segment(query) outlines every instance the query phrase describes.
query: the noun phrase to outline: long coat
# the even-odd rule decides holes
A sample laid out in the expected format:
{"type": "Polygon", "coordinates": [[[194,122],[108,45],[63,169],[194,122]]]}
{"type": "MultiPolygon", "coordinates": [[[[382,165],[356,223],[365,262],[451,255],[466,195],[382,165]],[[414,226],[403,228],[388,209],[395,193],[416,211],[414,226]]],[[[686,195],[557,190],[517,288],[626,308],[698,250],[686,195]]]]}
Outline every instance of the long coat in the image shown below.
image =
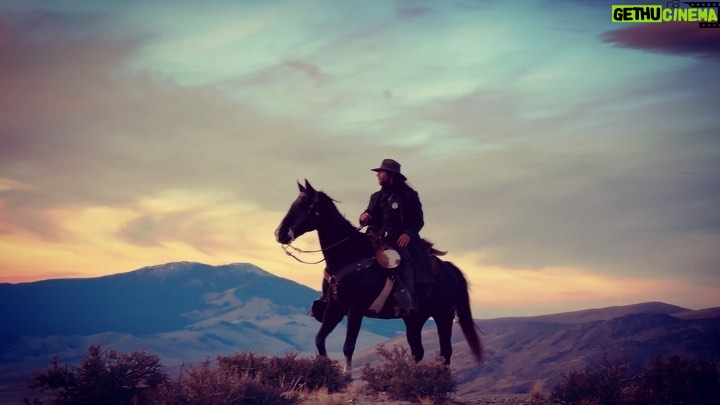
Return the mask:
{"type": "Polygon", "coordinates": [[[373,226],[386,243],[404,253],[396,244],[398,237],[404,233],[410,236],[411,241],[406,248],[412,262],[414,278],[416,283],[432,283],[433,279],[431,267],[425,245],[419,234],[424,224],[422,205],[417,192],[402,182],[401,184],[394,186],[386,186],[371,195],[367,210],[371,218],[368,225],[373,226]]]}

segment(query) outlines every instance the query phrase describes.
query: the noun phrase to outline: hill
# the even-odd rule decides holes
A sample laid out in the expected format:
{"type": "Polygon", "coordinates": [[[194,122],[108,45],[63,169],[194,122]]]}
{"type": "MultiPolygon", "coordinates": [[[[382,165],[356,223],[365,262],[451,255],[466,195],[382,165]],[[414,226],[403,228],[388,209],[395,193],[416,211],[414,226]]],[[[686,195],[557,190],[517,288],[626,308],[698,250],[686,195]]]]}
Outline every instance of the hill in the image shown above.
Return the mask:
{"type": "MultiPolygon", "coordinates": [[[[650,302],[635,305],[612,307],[530,317],[518,317],[476,320],[483,333],[482,337],[486,352],[486,364],[479,366],[473,363],[459,327],[454,327],[452,365],[460,384],[458,394],[467,397],[492,394],[527,394],[534,387],[540,386],[549,392],[569,371],[593,368],[604,355],[611,361],[628,361],[631,369],[643,369],[652,359],[673,354],[684,356],[720,359],[720,307],[696,311],[658,302],[650,302]]],[[[436,331],[427,327],[423,332],[423,339],[427,359],[439,353],[436,331]]],[[[366,363],[376,361],[374,349],[367,349],[356,356],[356,373],[360,376],[360,368],[366,363]]],[[[387,347],[406,344],[402,336],[384,343],[387,347]]]]}
{"type": "MultiPolygon", "coordinates": [[[[57,357],[63,363],[77,362],[83,357],[89,345],[95,344],[125,352],[143,349],[160,356],[166,366],[170,367],[248,350],[277,356],[288,352],[315,353],[314,338],[320,324],[307,315],[311,303],[320,293],[293,281],[275,276],[251,264],[236,264],[213,266],[197,263],[181,262],[148,267],[125,273],[93,278],[59,279],[17,284],[0,284],[0,307],[12,309],[6,312],[0,321],[0,385],[22,385],[31,372],[45,368],[50,358],[57,357]]],[[[404,332],[404,326],[400,320],[388,321],[371,320],[365,323],[357,344],[368,347],[404,332]]],[[[341,354],[345,324],[341,324],[328,340],[328,351],[341,354]]]]}
{"type": "MultiPolygon", "coordinates": [[[[295,352],[307,355],[315,354],[314,340],[319,324],[307,315],[309,305],[320,293],[290,280],[275,276],[251,264],[234,264],[219,266],[182,262],[147,267],[126,273],[94,278],[53,280],[16,284],[0,284],[0,306],[10,309],[0,321],[0,403],[8,397],[8,390],[22,391],[29,373],[46,368],[49,358],[56,356],[63,363],[77,362],[92,344],[127,352],[142,349],[160,356],[164,365],[172,369],[182,364],[244,351],[252,351],[273,355],[295,352]]],[[[548,391],[570,371],[593,367],[604,354],[611,359],[627,359],[632,367],[641,368],[654,357],[676,353],[684,356],[720,358],[720,308],[692,310],[660,302],[635,304],[529,317],[514,317],[477,320],[486,350],[486,364],[480,367],[473,364],[459,327],[454,329],[452,366],[460,383],[458,394],[464,398],[497,394],[527,394],[536,383],[548,391]]],[[[362,365],[376,360],[374,349],[377,344],[406,346],[403,322],[365,319],[356,351],[354,377],[360,379],[362,365]]],[[[342,324],[328,339],[328,349],[332,358],[340,360],[345,328],[342,324]]],[[[429,325],[423,332],[427,360],[439,353],[435,327],[429,325]]]]}

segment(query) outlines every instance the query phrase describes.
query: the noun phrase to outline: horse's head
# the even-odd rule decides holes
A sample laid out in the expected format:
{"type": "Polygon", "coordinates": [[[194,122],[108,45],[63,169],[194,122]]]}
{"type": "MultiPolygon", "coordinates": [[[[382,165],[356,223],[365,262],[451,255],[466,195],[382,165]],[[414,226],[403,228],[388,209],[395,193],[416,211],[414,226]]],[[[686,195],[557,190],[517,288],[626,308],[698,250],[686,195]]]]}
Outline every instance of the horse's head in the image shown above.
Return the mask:
{"type": "Polygon", "coordinates": [[[291,205],[287,213],[275,231],[276,241],[282,244],[289,244],[295,239],[303,234],[317,229],[317,222],[319,214],[319,200],[321,197],[321,193],[315,190],[306,179],[304,186],[298,182],[298,186],[300,193],[296,199],[291,205]]]}

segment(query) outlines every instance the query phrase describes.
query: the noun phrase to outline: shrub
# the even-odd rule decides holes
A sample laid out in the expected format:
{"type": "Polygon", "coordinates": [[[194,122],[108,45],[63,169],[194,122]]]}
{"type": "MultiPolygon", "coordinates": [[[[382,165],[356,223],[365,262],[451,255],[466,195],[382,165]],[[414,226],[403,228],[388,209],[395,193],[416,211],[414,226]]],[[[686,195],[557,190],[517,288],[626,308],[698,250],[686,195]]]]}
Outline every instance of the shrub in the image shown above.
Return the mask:
{"type": "Polygon", "coordinates": [[[574,371],[564,377],[564,383],[555,387],[549,398],[558,404],[577,404],[581,403],[607,405],[621,403],[622,395],[629,386],[634,377],[629,375],[627,362],[610,362],[607,358],[605,354],[594,371],[587,368],[584,372],[574,371]]]}
{"type": "Polygon", "coordinates": [[[595,370],[587,370],[583,372],[573,372],[564,377],[564,382],[554,388],[550,398],[556,404],[591,404],[660,405],[683,404],[717,404],[720,397],[720,379],[716,362],[707,360],[690,360],[674,355],[665,360],[657,358],[644,370],[635,375],[628,375],[627,362],[610,363],[604,356],[595,370]]]}
{"type": "Polygon", "coordinates": [[[325,387],[329,393],[337,392],[346,388],[350,381],[350,377],[345,375],[341,370],[337,362],[326,357],[317,356],[313,358],[304,358],[295,353],[290,353],[280,357],[266,357],[250,353],[241,353],[228,357],[218,356],[219,369],[226,371],[224,372],[245,373],[251,376],[261,378],[266,384],[292,390],[305,390],[314,391],[325,387]]]}
{"type": "Polygon", "coordinates": [[[166,389],[167,402],[173,404],[254,404],[281,405],[298,403],[301,393],[322,390],[334,392],[344,389],[350,381],[349,377],[344,376],[337,363],[325,357],[303,358],[291,353],[280,357],[271,357],[249,352],[244,352],[229,356],[217,356],[217,368],[212,369],[210,359],[197,366],[190,366],[188,371],[182,372],[177,382],[166,389]]]}
{"type": "Polygon", "coordinates": [[[60,366],[57,358],[53,358],[47,371],[35,373],[29,388],[55,392],[52,400],[52,404],[88,404],[107,403],[124,404],[134,402],[148,403],[155,394],[159,386],[166,381],[166,374],[161,371],[162,366],[158,357],[141,351],[136,351],[129,354],[118,354],[115,350],[103,351],[100,346],[89,346],[88,352],[79,366],[60,366]]]}
{"type": "Polygon", "coordinates": [[[716,404],[720,402],[720,375],[715,362],[705,359],[684,359],[676,355],[672,355],[667,360],[655,359],[648,368],[639,376],[637,387],[629,397],[629,402],[637,405],[650,404],[716,404]]]}
{"type": "MultiPolygon", "coordinates": [[[[344,375],[336,362],[325,357],[303,358],[294,353],[279,357],[270,357],[253,353],[244,352],[231,356],[218,356],[216,367],[208,360],[180,371],[176,380],[169,381],[166,375],[160,371],[162,367],[157,356],[147,354],[142,351],[129,354],[119,354],[113,350],[104,351],[98,346],[90,346],[88,353],[79,366],[61,366],[57,359],[53,359],[47,371],[35,374],[31,388],[54,391],[51,404],[94,404],[109,403],[116,404],[139,403],[172,404],[255,404],[278,405],[294,404],[298,402],[301,394],[322,390],[327,393],[335,392],[345,389],[350,381],[350,377],[344,375]]],[[[42,404],[38,399],[35,403],[42,404]]]]}
{"type": "Polygon", "coordinates": [[[442,359],[437,359],[433,362],[415,362],[406,348],[399,346],[394,346],[392,350],[388,350],[381,344],[376,347],[376,352],[383,362],[376,368],[367,363],[362,370],[362,380],[366,381],[368,390],[372,393],[385,393],[392,399],[398,400],[417,401],[421,399],[430,399],[435,402],[445,401],[451,393],[456,390],[456,382],[449,368],[442,364],[442,359]]]}
{"type": "Polygon", "coordinates": [[[280,387],[273,386],[263,382],[260,376],[245,372],[234,372],[222,368],[212,369],[208,359],[198,366],[191,366],[187,372],[182,372],[177,382],[166,384],[165,388],[164,403],[171,404],[205,404],[209,405],[230,404],[251,404],[280,405],[293,404],[297,402],[297,395],[280,387]]]}

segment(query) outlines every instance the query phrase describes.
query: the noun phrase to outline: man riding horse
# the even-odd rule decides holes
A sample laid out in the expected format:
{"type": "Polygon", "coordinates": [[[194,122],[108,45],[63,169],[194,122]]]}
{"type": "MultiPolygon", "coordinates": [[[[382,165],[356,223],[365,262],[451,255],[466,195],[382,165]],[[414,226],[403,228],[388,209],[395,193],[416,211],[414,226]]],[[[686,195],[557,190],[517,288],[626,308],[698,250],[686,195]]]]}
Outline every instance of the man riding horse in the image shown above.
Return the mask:
{"type": "Polygon", "coordinates": [[[418,193],[407,184],[407,179],[401,172],[401,165],[393,159],[384,159],[379,167],[370,170],[377,172],[378,183],[382,188],[371,195],[367,209],[360,216],[359,221],[361,225],[368,225],[370,233],[374,234],[384,244],[398,251],[401,258],[399,271],[404,285],[410,293],[409,308],[401,308],[409,312],[425,304],[430,296],[433,279],[432,269],[426,246],[418,234],[424,225],[423,212],[418,193]]]}
{"type": "MultiPolygon", "coordinates": [[[[322,323],[314,340],[320,356],[327,356],[326,338],[343,319],[347,319],[345,340],[343,346],[346,373],[352,370],[352,359],[363,317],[389,319],[398,317],[393,301],[385,300],[380,310],[371,314],[369,310],[384,293],[388,285],[388,272],[383,266],[374,264],[376,248],[367,234],[362,232],[339,211],[333,199],[323,192],[315,190],[306,179],[304,186],[298,182],[299,195],[292,203],[275,232],[275,240],[284,246],[285,253],[295,257],[286,249],[298,237],[316,230],[325,264],[323,287],[325,306],[317,318],[322,323]]],[[[432,285],[424,282],[433,279],[432,295],[424,298],[424,302],[418,302],[417,310],[402,316],[406,329],[406,337],[415,361],[422,360],[425,352],[422,343],[422,328],[431,316],[436,324],[440,352],[445,364],[449,365],[453,350],[452,337],[454,321],[460,326],[473,356],[478,363],[483,363],[483,348],[478,329],[473,319],[467,280],[461,270],[453,264],[436,257],[433,261],[434,273],[418,271],[420,260],[413,261],[416,294],[420,296],[421,287],[432,285]]],[[[417,258],[427,255],[417,234],[422,224],[422,219],[414,228],[393,226],[391,215],[385,220],[382,209],[375,210],[372,203],[364,221],[378,222],[379,230],[388,235],[399,235],[387,241],[401,249],[423,251],[417,258]],[[409,238],[400,238],[406,233],[409,238]]],[[[393,187],[383,187],[391,195],[380,193],[376,203],[388,204],[390,210],[398,211],[403,206],[399,224],[403,224],[408,207],[407,194],[419,201],[416,194],[399,185],[406,179],[400,175],[393,187]]],[[[378,169],[400,174],[400,165],[387,161],[378,169]]],[[[421,212],[419,203],[414,210],[421,212]]],[[[406,256],[413,256],[411,252],[405,252],[406,256]]]]}

